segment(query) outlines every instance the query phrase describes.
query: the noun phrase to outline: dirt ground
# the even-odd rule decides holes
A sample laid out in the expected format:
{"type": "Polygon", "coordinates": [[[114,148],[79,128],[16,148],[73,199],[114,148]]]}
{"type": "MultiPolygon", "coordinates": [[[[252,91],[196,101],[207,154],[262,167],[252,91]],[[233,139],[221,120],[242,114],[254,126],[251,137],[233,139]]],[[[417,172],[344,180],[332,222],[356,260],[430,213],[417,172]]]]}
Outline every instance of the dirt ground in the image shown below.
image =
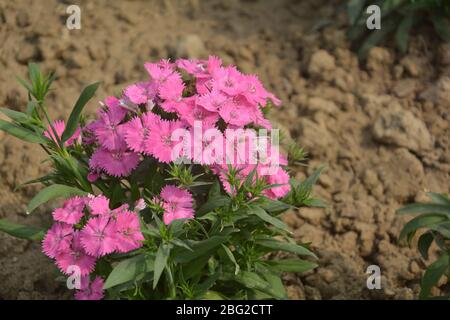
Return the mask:
{"type": "MultiPolygon", "coordinates": [[[[321,164],[328,166],[314,192],[329,203],[327,210],[309,209],[288,213],[285,218],[299,240],[311,242],[320,259],[320,269],[300,276],[290,275],[284,278],[292,299],[412,299],[417,297],[421,275],[428,261],[421,260],[417,251],[397,242],[401,227],[407,219],[395,216],[395,210],[408,202],[424,199],[425,191],[450,192],[450,45],[441,45],[427,29],[415,31],[407,56],[400,56],[391,46],[372,48],[366,62],[359,62],[345,38],[347,23],[343,1],[308,0],[290,1],[249,0],[217,1],[186,0],[172,1],[76,1],[81,7],[81,30],[68,30],[65,26],[66,8],[72,1],[0,1],[0,105],[24,111],[26,96],[15,80],[16,75],[25,77],[27,61],[38,61],[44,70],[56,70],[59,77],[50,96],[51,113],[55,116],[66,118],[83,86],[98,80],[103,81],[96,100],[121,90],[126,84],[146,78],[143,62],[162,58],[183,56],[204,57],[210,54],[218,55],[227,63],[234,63],[245,72],[258,74],[265,84],[283,100],[284,108],[271,114],[273,119],[309,152],[309,169],[299,168],[296,174],[300,178],[321,164]],[[368,290],[366,268],[373,264],[381,266],[382,290],[368,290]]],[[[15,239],[0,232],[0,299],[62,299],[71,297],[71,293],[54,280],[57,273],[51,261],[41,254],[39,244],[15,239]]],[[[24,207],[39,188],[33,187],[13,191],[18,184],[46,172],[42,151],[0,132],[0,217],[31,224],[48,224],[48,207],[26,218],[24,207]]],[[[92,111],[98,106],[93,100],[87,108],[92,111]]]]}

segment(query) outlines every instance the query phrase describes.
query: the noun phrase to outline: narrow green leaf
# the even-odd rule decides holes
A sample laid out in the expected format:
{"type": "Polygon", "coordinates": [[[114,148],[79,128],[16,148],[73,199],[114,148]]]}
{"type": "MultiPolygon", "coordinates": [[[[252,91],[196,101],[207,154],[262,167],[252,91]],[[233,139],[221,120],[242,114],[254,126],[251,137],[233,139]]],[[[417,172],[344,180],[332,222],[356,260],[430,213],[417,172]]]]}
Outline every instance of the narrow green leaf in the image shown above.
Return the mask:
{"type": "Polygon", "coordinates": [[[31,119],[30,118],[27,114],[17,111],[6,108],[1,107],[0,110],[0,112],[6,115],[7,116],[11,119],[17,122],[25,122],[31,119]]]}
{"type": "Polygon", "coordinates": [[[58,198],[67,198],[71,196],[80,195],[86,195],[86,192],[76,188],[64,185],[59,184],[55,184],[42,189],[29,203],[27,209],[27,214],[29,214],[35,209],[39,206],[51,200],[58,198]]]}
{"type": "Polygon", "coordinates": [[[309,261],[296,259],[287,259],[283,260],[271,260],[265,261],[265,264],[271,269],[275,271],[282,272],[295,272],[300,273],[316,268],[318,265],[315,263],[309,261]]]}
{"type": "Polygon", "coordinates": [[[221,195],[207,199],[209,200],[203,204],[197,211],[195,216],[201,216],[218,208],[228,205],[231,201],[229,197],[221,195]]]}
{"type": "Polygon", "coordinates": [[[251,214],[255,214],[257,216],[262,220],[274,226],[279,229],[284,230],[288,230],[287,226],[280,220],[274,217],[269,214],[263,209],[261,207],[255,206],[251,206],[250,209],[249,213],[251,214]]]}
{"type": "Polygon", "coordinates": [[[450,211],[450,200],[448,197],[448,195],[436,193],[430,192],[427,193],[427,194],[434,203],[445,205],[448,205],[450,211]]]}
{"type": "Polygon", "coordinates": [[[446,42],[450,42],[450,24],[449,19],[447,19],[442,15],[438,14],[434,14],[431,18],[434,28],[436,32],[442,40],[446,42]]]}
{"type": "Polygon", "coordinates": [[[88,86],[83,90],[74,107],[70,115],[68,120],[64,131],[61,138],[62,142],[67,141],[75,132],[79,124],[80,116],[83,109],[86,104],[94,95],[100,83],[96,82],[88,86]]]}
{"type": "Polygon", "coordinates": [[[235,258],[233,254],[229,248],[223,244],[222,243],[222,247],[226,253],[230,260],[235,266],[235,275],[237,275],[239,273],[240,269],[240,267],[235,258]]]}
{"type": "Polygon", "coordinates": [[[404,238],[406,236],[410,234],[415,232],[418,229],[425,227],[430,227],[430,226],[438,224],[447,220],[447,217],[442,215],[428,214],[424,214],[413,219],[407,223],[406,223],[401,232],[399,238],[400,240],[404,238]]]}
{"type": "Polygon", "coordinates": [[[413,203],[415,204],[410,204],[405,206],[397,211],[397,214],[403,215],[408,214],[423,214],[428,213],[439,214],[443,214],[450,215],[450,205],[441,204],[435,203],[413,203]]]}
{"type": "Polygon", "coordinates": [[[421,290],[419,295],[419,299],[426,299],[429,297],[431,290],[438,282],[441,277],[445,274],[449,267],[449,262],[450,264],[449,258],[450,258],[448,253],[444,254],[437,260],[429,266],[425,272],[421,282],[421,290]]]}
{"type": "Polygon", "coordinates": [[[34,133],[34,132],[30,130],[9,122],[0,119],[0,130],[2,130],[24,141],[30,142],[33,143],[40,143],[45,144],[47,143],[47,139],[34,133]]]}
{"type": "Polygon", "coordinates": [[[153,285],[153,289],[155,289],[162,274],[167,264],[167,260],[168,260],[170,253],[170,248],[168,244],[162,244],[158,249],[154,263],[154,272],[153,285]]]}
{"type": "Polygon", "coordinates": [[[351,24],[355,23],[362,13],[365,2],[364,0],[349,0],[347,3],[347,14],[349,18],[351,24]]]}
{"type": "Polygon", "coordinates": [[[400,23],[396,31],[396,32],[395,36],[397,45],[402,53],[406,53],[408,46],[409,35],[412,28],[415,22],[415,18],[414,14],[411,13],[403,18],[400,23]]]}
{"type": "Polygon", "coordinates": [[[432,233],[430,232],[426,232],[419,237],[418,244],[418,248],[420,253],[424,259],[428,259],[428,250],[432,243],[434,238],[432,233]]]}
{"type": "Polygon", "coordinates": [[[303,256],[310,256],[316,258],[318,257],[312,252],[306,248],[302,246],[295,244],[286,242],[282,242],[272,239],[266,238],[268,239],[258,239],[254,242],[261,246],[279,251],[284,251],[294,253],[303,256]]]}
{"type": "Polygon", "coordinates": [[[142,276],[146,273],[153,271],[153,259],[149,256],[141,254],[131,258],[121,261],[117,264],[109,275],[104,285],[104,290],[132,280],[135,280],[142,276]]]}
{"type": "Polygon", "coordinates": [[[30,240],[40,240],[43,238],[45,230],[40,228],[18,224],[8,221],[4,219],[0,219],[0,230],[18,238],[30,240]]]}
{"type": "Polygon", "coordinates": [[[196,259],[204,255],[208,254],[214,249],[215,249],[229,238],[226,236],[218,236],[216,235],[202,241],[188,241],[188,245],[192,248],[193,252],[179,248],[176,249],[176,254],[174,251],[174,261],[180,263],[187,263],[196,259]]]}

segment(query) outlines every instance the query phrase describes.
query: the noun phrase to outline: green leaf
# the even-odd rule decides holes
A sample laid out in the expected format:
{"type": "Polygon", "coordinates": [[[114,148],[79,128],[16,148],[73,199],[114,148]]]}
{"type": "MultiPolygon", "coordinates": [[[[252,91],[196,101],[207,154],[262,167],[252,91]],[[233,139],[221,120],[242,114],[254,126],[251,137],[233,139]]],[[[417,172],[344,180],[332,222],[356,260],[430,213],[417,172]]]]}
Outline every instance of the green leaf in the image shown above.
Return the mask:
{"type": "Polygon", "coordinates": [[[450,261],[449,260],[450,258],[448,253],[444,254],[437,260],[429,266],[425,272],[421,282],[421,290],[419,295],[419,299],[425,299],[429,297],[432,288],[437,284],[439,280],[446,272],[448,270],[450,261]]]}
{"type": "Polygon", "coordinates": [[[450,239],[450,220],[449,222],[445,222],[430,226],[430,229],[434,230],[440,233],[444,238],[449,239],[450,239]]]}
{"type": "Polygon", "coordinates": [[[438,14],[434,14],[431,18],[434,28],[436,32],[443,41],[450,42],[450,23],[448,19],[447,19],[443,16],[438,14]]]}
{"type": "Polygon", "coordinates": [[[40,84],[41,76],[40,69],[39,71],[39,66],[35,63],[29,63],[28,65],[29,77],[34,87],[40,84]]]}
{"type": "Polygon", "coordinates": [[[415,18],[414,14],[411,13],[404,17],[401,21],[396,31],[396,32],[395,36],[397,45],[402,53],[406,53],[408,46],[409,35],[412,27],[413,26],[415,22],[415,18]]]}
{"type": "Polygon", "coordinates": [[[427,227],[438,224],[447,220],[446,216],[431,214],[424,214],[413,219],[406,224],[405,225],[400,234],[399,238],[400,240],[404,238],[404,237],[413,233],[418,229],[420,228],[427,227]]]}
{"type": "Polygon", "coordinates": [[[264,198],[262,202],[263,203],[259,203],[259,206],[269,213],[276,214],[281,213],[291,208],[292,208],[292,206],[278,200],[274,200],[266,198],[264,198]]]}
{"type": "Polygon", "coordinates": [[[174,251],[174,261],[178,263],[187,263],[196,259],[206,254],[208,254],[213,250],[220,246],[224,242],[229,238],[226,236],[218,236],[216,235],[202,241],[187,241],[189,246],[192,248],[193,252],[179,248],[176,248],[181,250],[174,251]]]}
{"type": "Polygon", "coordinates": [[[389,19],[383,22],[382,28],[380,29],[371,30],[369,36],[367,37],[358,51],[358,56],[361,60],[366,57],[370,49],[377,45],[380,42],[389,34],[395,29],[397,25],[397,21],[394,19],[389,19]]]}
{"type": "Polygon", "coordinates": [[[256,289],[264,291],[269,290],[270,290],[270,284],[268,283],[256,273],[242,270],[238,275],[226,275],[224,276],[224,280],[233,280],[238,282],[242,284],[246,287],[250,289],[256,289]]]}
{"type": "Polygon", "coordinates": [[[0,108],[0,112],[4,114],[10,118],[11,119],[17,122],[25,122],[30,120],[30,118],[27,114],[6,108],[2,108],[4,107],[0,108]]]}
{"type": "Polygon", "coordinates": [[[448,205],[450,209],[450,200],[447,195],[438,193],[428,192],[427,195],[431,198],[434,203],[445,205],[448,205]]]}
{"type": "Polygon", "coordinates": [[[347,3],[347,13],[351,24],[355,23],[362,13],[363,7],[364,9],[365,1],[363,0],[349,0],[347,3]]]}
{"type": "Polygon", "coordinates": [[[100,83],[96,82],[88,86],[83,90],[74,107],[70,115],[68,120],[64,131],[61,138],[62,142],[67,141],[75,132],[79,124],[81,112],[86,104],[94,95],[100,83]]]}
{"type": "Polygon", "coordinates": [[[274,226],[279,229],[284,230],[288,230],[287,226],[280,220],[268,214],[265,210],[258,206],[251,206],[250,209],[249,213],[257,216],[262,220],[274,226]]]}
{"type": "Polygon", "coordinates": [[[4,219],[0,219],[0,230],[18,238],[30,240],[40,240],[43,238],[45,230],[44,229],[31,226],[27,226],[10,222],[4,219]]]}
{"type": "Polygon", "coordinates": [[[153,285],[153,289],[155,289],[162,274],[167,264],[167,261],[169,257],[170,253],[170,248],[168,244],[163,244],[159,246],[154,263],[154,272],[153,285]]]}
{"type": "Polygon", "coordinates": [[[64,185],[59,184],[55,184],[42,189],[29,203],[27,209],[27,214],[29,214],[35,209],[39,206],[51,200],[58,198],[67,198],[71,196],[82,195],[86,195],[86,192],[76,188],[64,185]]]}
{"type": "Polygon", "coordinates": [[[295,244],[286,242],[282,242],[272,239],[266,238],[268,239],[258,239],[254,242],[261,246],[279,251],[284,251],[294,253],[303,256],[309,256],[313,257],[317,259],[317,256],[312,252],[306,248],[302,246],[295,244]]]}
{"type": "Polygon", "coordinates": [[[137,279],[142,276],[149,272],[153,271],[153,259],[149,256],[143,255],[145,254],[141,254],[131,258],[121,261],[117,264],[109,275],[104,285],[104,289],[108,289],[110,288],[129,281],[137,279]]]}
{"type": "Polygon", "coordinates": [[[435,203],[413,203],[415,204],[410,204],[405,206],[397,211],[397,214],[403,215],[408,214],[423,214],[428,213],[439,214],[443,214],[450,215],[450,205],[441,204],[435,203]]]}
{"type": "Polygon", "coordinates": [[[202,205],[196,212],[196,216],[201,216],[218,208],[228,205],[231,201],[229,197],[221,195],[213,197],[210,197],[207,202],[202,205]]]}
{"type": "Polygon", "coordinates": [[[424,259],[428,259],[428,251],[434,239],[433,234],[430,232],[426,232],[419,237],[418,244],[418,248],[420,253],[424,259]]]}
{"type": "Polygon", "coordinates": [[[2,130],[24,141],[30,142],[33,143],[39,143],[46,144],[48,140],[43,137],[36,134],[32,131],[30,130],[9,122],[0,119],[0,130],[2,130]]]}
{"type": "Polygon", "coordinates": [[[282,272],[295,272],[300,273],[316,268],[318,265],[315,263],[309,261],[296,259],[286,259],[284,260],[269,260],[264,262],[269,268],[275,271],[282,272]]]}
{"type": "Polygon", "coordinates": [[[266,268],[263,264],[259,263],[256,263],[255,266],[259,273],[269,284],[271,288],[272,295],[277,298],[280,299],[287,299],[287,294],[283,283],[280,276],[266,268]]]}
{"type": "Polygon", "coordinates": [[[235,258],[233,254],[229,248],[223,244],[222,243],[222,247],[226,253],[230,260],[235,266],[235,275],[237,275],[239,273],[240,269],[240,267],[235,258]]]}

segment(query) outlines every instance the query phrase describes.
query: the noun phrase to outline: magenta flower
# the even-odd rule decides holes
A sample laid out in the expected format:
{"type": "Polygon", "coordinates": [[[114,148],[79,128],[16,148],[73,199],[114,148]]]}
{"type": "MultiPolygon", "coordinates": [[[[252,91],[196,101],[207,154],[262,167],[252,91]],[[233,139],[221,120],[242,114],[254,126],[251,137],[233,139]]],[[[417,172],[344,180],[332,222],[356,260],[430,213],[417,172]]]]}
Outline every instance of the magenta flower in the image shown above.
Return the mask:
{"type": "Polygon", "coordinates": [[[101,300],[104,296],[103,288],[104,282],[102,278],[98,276],[92,281],[90,281],[89,276],[81,277],[81,288],[75,294],[75,300],[101,300]]]}
{"type": "Polygon", "coordinates": [[[151,79],[160,84],[164,82],[173,78],[180,77],[180,74],[175,71],[175,64],[172,63],[168,60],[164,60],[164,59],[157,63],[145,63],[144,67],[145,67],[151,78],[151,79]]]}
{"type": "Polygon", "coordinates": [[[75,197],[70,199],[69,199],[64,202],[62,207],[58,208],[53,211],[53,216],[54,220],[72,225],[78,223],[84,214],[83,210],[84,210],[86,199],[79,197],[75,197]]]}
{"type": "Polygon", "coordinates": [[[116,249],[116,225],[113,219],[106,216],[98,216],[89,220],[86,225],[81,232],[81,242],[86,252],[90,255],[95,257],[99,257],[103,256],[112,252],[116,249]]]}
{"type": "Polygon", "coordinates": [[[121,213],[117,214],[116,219],[116,226],[117,234],[116,247],[119,252],[128,252],[138,248],[142,246],[142,242],[144,238],[140,230],[140,224],[139,219],[136,213],[130,211],[126,211],[121,213]]]}
{"type": "Polygon", "coordinates": [[[116,150],[124,148],[126,146],[124,138],[125,126],[119,124],[124,118],[127,112],[121,105],[119,100],[113,96],[106,99],[105,103],[107,107],[105,110],[101,110],[98,114],[100,119],[95,122],[90,127],[101,146],[109,150],[116,150]]]}
{"type": "Polygon", "coordinates": [[[69,275],[69,266],[77,266],[80,270],[81,276],[87,275],[93,271],[96,263],[96,258],[87,254],[82,245],[79,231],[75,231],[73,234],[73,237],[71,245],[67,250],[64,250],[57,254],[55,258],[56,259],[56,263],[62,272],[69,275]]]}
{"type": "Polygon", "coordinates": [[[72,240],[74,230],[73,230],[72,226],[67,224],[58,222],[54,224],[48,231],[45,236],[42,243],[43,251],[48,257],[53,258],[60,252],[67,251],[70,247],[72,240]]]}
{"type": "Polygon", "coordinates": [[[256,105],[260,104],[263,107],[265,107],[268,99],[272,100],[273,103],[278,106],[281,104],[281,101],[272,94],[265,89],[259,79],[256,75],[245,75],[243,79],[246,84],[245,89],[242,93],[250,103],[256,105]]]}
{"type": "Polygon", "coordinates": [[[209,111],[214,112],[218,112],[221,108],[227,101],[228,97],[218,91],[213,89],[212,91],[198,97],[197,103],[204,108],[209,111]]]}
{"type": "Polygon", "coordinates": [[[180,219],[188,219],[194,217],[193,203],[193,199],[191,194],[187,191],[171,185],[166,185],[162,190],[160,194],[163,201],[164,214],[163,215],[163,220],[166,225],[169,225],[173,220],[180,219]]]}
{"type": "MultiPolygon", "coordinates": [[[[57,120],[52,123],[57,135],[60,140],[65,129],[65,124],[64,120],[57,120]]],[[[80,128],[78,127],[75,132],[64,144],[65,146],[69,146],[79,139],[81,132],[80,128]]],[[[44,132],[44,136],[52,140],[57,144],[57,140],[49,124],[47,128],[48,129],[44,132]]]]}
{"type": "Polygon", "coordinates": [[[223,68],[217,69],[214,75],[214,86],[226,94],[233,96],[238,94],[245,90],[243,79],[243,75],[233,66],[229,66],[223,68]]]}
{"type": "Polygon", "coordinates": [[[185,122],[191,126],[193,126],[196,121],[202,123],[202,128],[213,128],[219,118],[219,113],[209,111],[201,106],[192,101],[191,103],[187,104],[184,108],[179,110],[181,120],[185,121],[185,122]]]}
{"type": "Polygon", "coordinates": [[[251,116],[252,108],[250,105],[244,103],[240,104],[239,100],[233,100],[226,103],[222,106],[219,113],[222,119],[228,124],[234,125],[240,127],[242,127],[252,122],[251,116]]]}
{"type": "Polygon", "coordinates": [[[140,161],[139,155],[134,152],[128,151],[127,152],[125,148],[117,150],[109,150],[104,148],[100,148],[95,151],[90,160],[89,164],[91,170],[94,170],[100,168],[106,171],[109,175],[117,177],[127,176],[136,168],[140,161]]]}
{"type": "Polygon", "coordinates": [[[148,137],[146,144],[146,153],[152,155],[160,161],[166,163],[177,160],[173,158],[172,152],[174,147],[179,141],[172,141],[172,135],[175,130],[183,128],[183,124],[179,121],[171,121],[161,120],[153,122],[150,126],[151,133],[148,137]]]}
{"type": "Polygon", "coordinates": [[[161,121],[161,118],[155,114],[151,112],[147,112],[140,117],[136,117],[131,120],[127,124],[125,135],[125,140],[127,144],[130,149],[136,152],[144,152],[145,150],[146,141],[150,134],[150,130],[151,124],[157,121],[161,121]]]}

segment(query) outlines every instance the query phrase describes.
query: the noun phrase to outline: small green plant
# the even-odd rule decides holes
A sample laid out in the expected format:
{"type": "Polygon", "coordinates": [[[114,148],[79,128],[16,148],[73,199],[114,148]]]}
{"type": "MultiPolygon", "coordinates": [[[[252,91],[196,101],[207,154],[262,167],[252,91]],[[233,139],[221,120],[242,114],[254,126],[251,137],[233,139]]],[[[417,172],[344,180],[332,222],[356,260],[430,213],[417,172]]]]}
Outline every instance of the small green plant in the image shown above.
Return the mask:
{"type": "MultiPolygon", "coordinates": [[[[408,205],[398,210],[397,213],[402,215],[409,214],[417,216],[407,223],[401,232],[399,240],[406,238],[409,245],[419,229],[427,229],[420,236],[418,240],[418,249],[422,257],[427,260],[429,249],[433,242],[438,246],[440,253],[438,259],[429,265],[423,276],[421,284],[421,290],[419,296],[420,299],[426,299],[430,298],[431,289],[437,284],[442,276],[450,277],[450,248],[449,244],[450,238],[450,201],[447,195],[432,193],[427,193],[433,202],[429,203],[416,203],[408,205]]],[[[450,299],[450,294],[442,297],[436,297],[440,299],[450,299]]]]}
{"type": "Polygon", "coordinates": [[[385,39],[393,35],[397,46],[402,53],[406,53],[408,46],[409,36],[412,30],[419,25],[425,23],[431,23],[435,31],[443,41],[450,42],[450,2],[447,0],[387,0],[379,1],[357,0],[349,0],[347,6],[347,10],[350,22],[352,25],[347,34],[350,41],[359,46],[358,55],[361,59],[365,58],[369,50],[385,39]],[[366,8],[370,5],[378,5],[381,10],[381,29],[377,30],[368,30],[366,26],[366,21],[368,17],[366,13],[366,8]]]}

